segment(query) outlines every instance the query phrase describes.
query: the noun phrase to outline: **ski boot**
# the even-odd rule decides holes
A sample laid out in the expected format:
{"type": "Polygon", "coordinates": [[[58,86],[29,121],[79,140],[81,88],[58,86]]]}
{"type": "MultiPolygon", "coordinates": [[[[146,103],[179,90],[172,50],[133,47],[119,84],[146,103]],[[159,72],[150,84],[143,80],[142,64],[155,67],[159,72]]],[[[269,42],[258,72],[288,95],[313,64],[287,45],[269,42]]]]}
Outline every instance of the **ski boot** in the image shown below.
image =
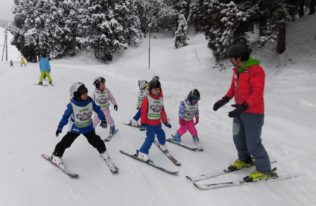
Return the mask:
{"type": "Polygon", "coordinates": [[[278,178],[278,176],[276,172],[276,168],[274,168],[270,174],[266,174],[258,171],[257,170],[253,171],[250,175],[243,178],[244,181],[249,182],[254,182],[264,180],[278,178]]]}
{"type": "Polygon", "coordinates": [[[176,135],[172,136],[172,141],[174,141],[174,142],[179,144],[179,143],[183,142],[181,141],[181,137],[177,132],[176,135]]]}
{"type": "Polygon", "coordinates": [[[146,162],[150,161],[148,155],[139,151],[138,149],[136,152],[136,157],[141,160],[145,162],[146,162]]]}
{"type": "Polygon", "coordinates": [[[115,128],[115,126],[111,126],[110,129],[110,136],[113,136],[117,131],[115,128]]]}
{"type": "Polygon", "coordinates": [[[198,136],[194,136],[193,139],[194,142],[198,149],[198,151],[203,151],[203,149],[200,143],[198,136]]]}
{"type": "Polygon", "coordinates": [[[54,155],[52,155],[51,158],[51,160],[56,166],[62,168],[60,169],[65,169],[64,162],[63,164],[62,158],[54,155]]]}
{"type": "Polygon", "coordinates": [[[139,127],[138,121],[135,120],[135,119],[131,119],[133,120],[130,120],[130,125],[134,127],[139,127]]]}
{"type": "Polygon", "coordinates": [[[100,154],[102,158],[106,161],[110,160],[110,158],[106,150],[105,152],[104,152],[100,154]]]}
{"type": "Polygon", "coordinates": [[[167,152],[168,152],[168,148],[167,148],[166,144],[162,145],[160,143],[160,147],[161,149],[164,153],[167,152]]]}
{"type": "Polygon", "coordinates": [[[244,168],[248,168],[252,166],[253,164],[254,166],[254,162],[252,158],[249,159],[251,160],[244,162],[238,159],[236,160],[235,161],[232,165],[229,166],[227,170],[232,171],[239,170],[244,168]]]}

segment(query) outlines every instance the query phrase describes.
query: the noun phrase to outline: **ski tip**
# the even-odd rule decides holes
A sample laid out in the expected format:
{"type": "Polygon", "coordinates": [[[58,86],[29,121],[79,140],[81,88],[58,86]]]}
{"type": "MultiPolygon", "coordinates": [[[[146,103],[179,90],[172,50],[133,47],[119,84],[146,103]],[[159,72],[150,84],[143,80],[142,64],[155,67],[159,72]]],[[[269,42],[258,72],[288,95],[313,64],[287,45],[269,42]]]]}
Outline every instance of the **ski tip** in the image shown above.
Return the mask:
{"type": "Polygon", "coordinates": [[[119,173],[119,169],[115,169],[117,170],[111,171],[113,175],[114,174],[118,174],[119,173]]]}
{"type": "Polygon", "coordinates": [[[200,189],[199,185],[197,183],[193,183],[193,184],[196,188],[200,189]]]}
{"type": "Polygon", "coordinates": [[[192,181],[192,178],[189,176],[185,176],[188,180],[192,181]]]}

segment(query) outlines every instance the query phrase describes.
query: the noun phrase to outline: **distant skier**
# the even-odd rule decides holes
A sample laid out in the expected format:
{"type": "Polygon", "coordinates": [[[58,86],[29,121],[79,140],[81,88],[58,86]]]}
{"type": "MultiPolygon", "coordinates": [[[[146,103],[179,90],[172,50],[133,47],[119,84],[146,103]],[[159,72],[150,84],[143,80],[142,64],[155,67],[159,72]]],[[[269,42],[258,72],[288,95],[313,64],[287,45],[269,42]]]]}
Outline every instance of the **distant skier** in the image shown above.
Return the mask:
{"type": "Polygon", "coordinates": [[[9,64],[10,62],[10,67],[14,67],[14,64],[12,60],[10,60],[9,64]]]}
{"type": "Polygon", "coordinates": [[[47,77],[49,81],[49,84],[53,85],[52,84],[52,79],[50,75],[51,67],[48,59],[46,55],[44,53],[40,58],[39,65],[41,74],[40,76],[39,83],[37,84],[42,85],[43,83],[43,79],[47,77]]]}
{"type": "MultiPolygon", "coordinates": [[[[105,82],[105,78],[100,76],[101,77],[97,77],[94,81],[95,90],[93,94],[93,99],[96,103],[100,107],[104,114],[107,122],[110,127],[110,135],[114,135],[117,131],[115,127],[115,123],[112,117],[111,116],[109,107],[110,105],[110,101],[114,106],[114,110],[117,111],[118,109],[117,103],[114,97],[111,92],[108,88],[106,88],[105,82]]],[[[98,115],[95,114],[93,120],[93,124],[95,128],[100,121],[98,115]]]]}
{"type": "Polygon", "coordinates": [[[138,82],[139,90],[138,95],[138,99],[136,107],[137,112],[134,116],[132,120],[130,121],[130,125],[136,127],[140,126],[139,125],[138,122],[141,116],[141,107],[143,100],[147,95],[148,91],[148,81],[146,80],[139,80],[138,82]]]}
{"type": "Polygon", "coordinates": [[[24,57],[22,56],[21,55],[20,63],[21,67],[24,66],[26,67],[26,61],[24,57]]]}
{"type": "Polygon", "coordinates": [[[232,165],[228,167],[228,170],[237,170],[249,167],[254,163],[257,169],[248,176],[244,178],[247,181],[255,181],[272,178],[277,176],[277,174],[271,170],[271,165],[269,157],[261,141],[261,133],[264,120],[264,92],[265,72],[259,64],[259,61],[250,57],[251,50],[245,45],[238,44],[231,46],[228,50],[228,55],[232,64],[234,65],[233,72],[234,72],[231,84],[229,89],[225,96],[214,104],[213,109],[215,111],[226,104],[231,99],[235,97],[236,104],[232,105],[235,109],[228,113],[229,117],[233,118],[233,137],[236,148],[238,152],[238,158],[232,165]]]}
{"type": "Polygon", "coordinates": [[[69,130],[67,133],[56,146],[52,155],[52,162],[58,166],[64,169],[64,165],[62,159],[64,153],[66,149],[70,147],[77,137],[81,134],[85,136],[90,144],[97,149],[101,156],[105,160],[111,160],[106,150],[106,146],[99,136],[95,134],[95,130],[93,126],[92,119],[92,114],[94,110],[98,115],[101,120],[101,127],[106,128],[107,124],[105,117],[100,107],[96,105],[94,101],[88,95],[88,90],[82,82],[76,82],[71,86],[70,91],[71,100],[66,109],[56,131],[56,137],[62,132],[63,127],[67,124],[69,119],[71,119],[70,124],[69,130]]]}
{"type": "Polygon", "coordinates": [[[179,113],[179,121],[180,127],[177,131],[176,135],[174,135],[172,139],[176,142],[179,143],[181,142],[181,136],[187,132],[188,130],[192,136],[194,142],[197,146],[199,150],[203,150],[200,144],[197,131],[195,125],[199,124],[199,113],[198,102],[200,99],[200,94],[198,90],[194,89],[189,92],[189,93],[186,99],[185,100],[180,102],[179,113]],[[195,117],[195,122],[194,120],[195,117]]]}
{"type": "Polygon", "coordinates": [[[166,113],[164,109],[163,98],[161,95],[161,83],[157,80],[151,80],[149,83],[149,89],[148,87],[149,92],[147,96],[143,100],[141,108],[141,129],[146,129],[146,138],[143,144],[140,149],[136,153],[138,158],[144,161],[149,161],[148,153],[151,146],[155,139],[156,134],[157,138],[162,150],[165,151],[167,150],[166,144],[165,134],[161,126],[161,121],[166,127],[171,128],[171,124],[167,121],[167,117],[166,113]]]}

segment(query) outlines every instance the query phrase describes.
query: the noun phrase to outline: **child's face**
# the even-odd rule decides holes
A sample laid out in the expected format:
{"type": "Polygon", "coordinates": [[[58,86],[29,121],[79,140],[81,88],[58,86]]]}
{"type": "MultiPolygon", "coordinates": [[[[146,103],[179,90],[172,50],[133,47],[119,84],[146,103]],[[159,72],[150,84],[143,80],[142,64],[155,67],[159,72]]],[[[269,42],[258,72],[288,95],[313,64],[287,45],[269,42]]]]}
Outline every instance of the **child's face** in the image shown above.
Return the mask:
{"type": "Polygon", "coordinates": [[[153,90],[152,88],[150,92],[155,96],[158,96],[159,95],[161,90],[159,89],[161,88],[153,88],[153,90]]]}
{"type": "Polygon", "coordinates": [[[199,100],[193,99],[191,101],[192,106],[193,105],[195,105],[198,101],[199,100]]]}
{"type": "Polygon", "coordinates": [[[84,101],[88,99],[88,93],[83,93],[85,94],[81,94],[80,99],[84,101]]]}
{"type": "Polygon", "coordinates": [[[99,90],[102,91],[104,91],[106,87],[105,84],[106,83],[100,82],[99,86],[99,90]]]}

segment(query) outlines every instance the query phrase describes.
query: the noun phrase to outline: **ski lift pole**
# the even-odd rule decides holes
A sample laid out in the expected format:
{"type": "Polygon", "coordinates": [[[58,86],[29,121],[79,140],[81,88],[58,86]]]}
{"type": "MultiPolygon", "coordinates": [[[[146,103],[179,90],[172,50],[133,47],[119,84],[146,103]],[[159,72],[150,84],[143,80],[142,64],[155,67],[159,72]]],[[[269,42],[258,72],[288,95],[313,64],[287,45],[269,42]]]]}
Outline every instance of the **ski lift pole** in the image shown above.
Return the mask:
{"type": "Polygon", "coordinates": [[[148,48],[148,69],[150,69],[150,56],[151,58],[150,54],[151,56],[150,49],[150,43],[151,29],[151,24],[148,24],[148,37],[149,41],[148,48]]]}

